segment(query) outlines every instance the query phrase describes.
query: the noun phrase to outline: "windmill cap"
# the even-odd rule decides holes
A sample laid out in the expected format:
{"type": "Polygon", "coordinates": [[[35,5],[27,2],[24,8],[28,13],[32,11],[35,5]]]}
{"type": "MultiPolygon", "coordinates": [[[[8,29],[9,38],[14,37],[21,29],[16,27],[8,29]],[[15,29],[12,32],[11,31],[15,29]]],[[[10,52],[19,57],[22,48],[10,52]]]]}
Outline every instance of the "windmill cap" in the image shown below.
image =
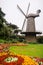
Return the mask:
{"type": "Polygon", "coordinates": [[[40,13],[42,11],[39,9],[38,8],[37,13],[40,13]]]}

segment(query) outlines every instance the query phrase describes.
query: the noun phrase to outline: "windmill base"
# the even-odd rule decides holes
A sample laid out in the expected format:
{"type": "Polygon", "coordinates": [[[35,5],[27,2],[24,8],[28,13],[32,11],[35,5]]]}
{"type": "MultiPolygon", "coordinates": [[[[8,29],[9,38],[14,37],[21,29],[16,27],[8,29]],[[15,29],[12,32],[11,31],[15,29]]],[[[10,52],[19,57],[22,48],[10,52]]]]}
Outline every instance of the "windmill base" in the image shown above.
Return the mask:
{"type": "Polygon", "coordinates": [[[31,42],[36,42],[36,36],[30,35],[26,36],[25,37],[26,41],[31,42]]]}
{"type": "Polygon", "coordinates": [[[25,34],[25,39],[30,42],[36,42],[37,41],[36,36],[36,34],[42,34],[42,32],[21,32],[21,34],[25,34]]]}

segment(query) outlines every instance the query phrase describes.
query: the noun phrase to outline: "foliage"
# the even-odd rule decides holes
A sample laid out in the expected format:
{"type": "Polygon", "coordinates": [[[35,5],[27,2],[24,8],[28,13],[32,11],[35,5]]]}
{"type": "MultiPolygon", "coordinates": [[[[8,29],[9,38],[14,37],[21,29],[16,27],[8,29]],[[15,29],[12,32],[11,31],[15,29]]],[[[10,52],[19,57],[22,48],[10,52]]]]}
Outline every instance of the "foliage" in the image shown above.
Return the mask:
{"type": "Polygon", "coordinates": [[[0,10],[0,32],[2,27],[3,29],[4,25],[3,23],[7,21],[4,19],[5,14],[2,12],[1,7],[0,10]]]}
{"type": "Polygon", "coordinates": [[[25,38],[22,36],[18,36],[18,41],[21,42],[25,42],[25,38]]]}
{"type": "Polygon", "coordinates": [[[11,43],[17,43],[18,42],[17,39],[13,39],[12,38],[11,43]]]}
{"type": "Polygon", "coordinates": [[[4,43],[4,40],[2,39],[0,39],[0,43],[4,43]]]}
{"type": "Polygon", "coordinates": [[[0,44],[7,43],[17,43],[19,41],[16,39],[0,39],[0,44]]]}
{"type": "Polygon", "coordinates": [[[26,42],[29,44],[40,44],[37,42],[26,42]]]}
{"type": "Polygon", "coordinates": [[[18,26],[14,24],[6,22],[7,26],[8,26],[13,29],[18,29],[18,26]]]}
{"type": "Polygon", "coordinates": [[[41,36],[37,38],[37,42],[38,42],[43,44],[43,36],[41,36]]]}
{"type": "Polygon", "coordinates": [[[13,30],[18,28],[16,25],[12,24],[8,24],[8,23],[4,17],[5,15],[3,11],[2,11],[0,7],[0,39],[8,39],[6,38],[10,39],[10,38],[13,33],[14,35],[13,30]]]}
{"type": "Polygon", "coordinates": [[[2,38],[6,36],[7,38],[8,34],[7,29],[5,25],[6,21],[7,22],[4,18],[5,15],[2,11],[0,7],[0,39],[2,36],[2,38]]]}

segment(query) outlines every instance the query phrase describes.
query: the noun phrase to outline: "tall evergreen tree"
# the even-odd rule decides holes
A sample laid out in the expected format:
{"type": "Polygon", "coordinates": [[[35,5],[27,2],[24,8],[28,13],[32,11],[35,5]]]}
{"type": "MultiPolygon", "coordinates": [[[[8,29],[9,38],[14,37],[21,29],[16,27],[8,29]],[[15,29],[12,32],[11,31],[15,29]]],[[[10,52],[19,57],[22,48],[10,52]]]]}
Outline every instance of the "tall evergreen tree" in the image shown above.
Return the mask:
{"type": "Polygon", "coordinates": [[[18,29],[18,26],[10,23],[10,24],[6,21],[4,17],[5,15],[5,14],[0,7],[0,37],[4,38],[2,37],[6,38],[10,37],[12,32],[14,29],[18,29]]]}
{"type": "Polygon", "coordinates": [[[2,12],[1,7],[0,10],[0,31],[3,26],[4,26],[3,23],[6,22],[4,18],[5,14],[5,13],[2,12]]]}
{"type": "Polygon", "coordinates": [[[7,28],[6,28],[4,23],[6,23],[7,22],[4,17],[5,15],[5,14],[1,9],[0,7],[0,35],[1,37],[5,36],[6,32],[7,32],[7,28]]]}

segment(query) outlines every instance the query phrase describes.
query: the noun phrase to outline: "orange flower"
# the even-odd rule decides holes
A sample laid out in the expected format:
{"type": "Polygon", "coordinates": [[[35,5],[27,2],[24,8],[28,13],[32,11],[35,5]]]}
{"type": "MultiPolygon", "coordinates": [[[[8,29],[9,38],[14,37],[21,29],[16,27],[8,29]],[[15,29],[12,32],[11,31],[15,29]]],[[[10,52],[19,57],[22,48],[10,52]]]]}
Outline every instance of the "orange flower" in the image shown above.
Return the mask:
{"type": "Polygon", "coordinates": [[[38,65],[38,63],[36,62],[31,58],[27,56],[17,54],[11,53],[7,54],[9,53],[5,53],[5,54],[4,56],[4,51],[0,57],[0,64],[7,65],[38,65]],[[16,61],[8,62],[10,63],[3,61],[7,58],[9,57],[11,57],[15,58],[15,57],[19,59],[16,61]]]}

